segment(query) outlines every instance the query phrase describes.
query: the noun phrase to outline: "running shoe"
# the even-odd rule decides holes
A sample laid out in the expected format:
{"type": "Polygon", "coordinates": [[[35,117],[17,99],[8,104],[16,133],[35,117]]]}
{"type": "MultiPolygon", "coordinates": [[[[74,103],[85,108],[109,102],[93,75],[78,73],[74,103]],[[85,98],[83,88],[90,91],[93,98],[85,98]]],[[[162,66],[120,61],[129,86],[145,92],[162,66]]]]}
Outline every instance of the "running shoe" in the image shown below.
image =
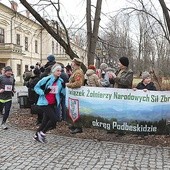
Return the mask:
{"type": "Polygon", "coordinates": [[[3,130],[7,130],[8,128],[6,124],[4,122],[1,126],[1,127],[3,130]]]}

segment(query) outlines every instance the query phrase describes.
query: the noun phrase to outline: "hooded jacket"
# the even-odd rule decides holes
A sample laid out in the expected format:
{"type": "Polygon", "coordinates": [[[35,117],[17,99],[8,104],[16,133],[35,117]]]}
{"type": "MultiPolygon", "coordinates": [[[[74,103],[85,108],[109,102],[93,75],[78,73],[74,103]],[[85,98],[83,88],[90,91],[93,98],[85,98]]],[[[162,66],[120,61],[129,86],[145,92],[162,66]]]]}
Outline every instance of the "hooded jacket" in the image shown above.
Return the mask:
{"type": "MultiPolygon", "coordinates": [[[[35,91],[39,96],[38,100],[37,105],[41,106],[45,106],[48,105],[48,102],[45,96],[44,90],[42,88],[43,85],[45,85],[45,89],[49,89],[52,86],[56,79],[53,75],[52,75],[45,77],[38,82],[34,88],[35,91]]],[[[60,96],[61,92],[63,94],[65,94],[65,87],[64,89],[62,85],[63,81],[61,78],[58,78],[57,82],[55,83],[57,83],[58,91],[56,94],[57,108],[60,104],[60,96]]]]}
{"type": "Polygon", "coordinates": [[[97,75],[96,75],[94,70],[90,69],[88,69],[86,73],[87,83],[88,86],[95,87],[99,87],[100,86],[99,81],[99,79],[97,75]]]}

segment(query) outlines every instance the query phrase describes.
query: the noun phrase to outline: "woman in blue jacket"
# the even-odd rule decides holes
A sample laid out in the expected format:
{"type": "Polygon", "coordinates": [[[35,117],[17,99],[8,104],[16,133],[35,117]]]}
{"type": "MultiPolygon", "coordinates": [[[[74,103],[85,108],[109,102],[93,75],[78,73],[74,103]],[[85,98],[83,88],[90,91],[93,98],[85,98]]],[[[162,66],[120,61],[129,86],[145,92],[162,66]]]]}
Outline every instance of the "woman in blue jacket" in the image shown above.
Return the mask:
{"type": "Polygon", "coordinates": [[[53,73],[49,76],[45,77],[38,82],[34,88],[35,92],[39,95],[39,99],[38,100],[37,105],[41,107],[43,111],[43,119],[42,123],[38,129],[34,137],[34,139],[42,143],[46,142],[45,141],[45,134],[47,131],[56,127],[57,117],[57,112],[56,114],[57,109],[55,108],[58,108],[60,104],[60,95],[62,92],[63,94],[65,89],[63,86],[63,81],[60,77],[62,68],[61,67],[60,65],[56,64],[52,67],[51,72],[53,73]]]}

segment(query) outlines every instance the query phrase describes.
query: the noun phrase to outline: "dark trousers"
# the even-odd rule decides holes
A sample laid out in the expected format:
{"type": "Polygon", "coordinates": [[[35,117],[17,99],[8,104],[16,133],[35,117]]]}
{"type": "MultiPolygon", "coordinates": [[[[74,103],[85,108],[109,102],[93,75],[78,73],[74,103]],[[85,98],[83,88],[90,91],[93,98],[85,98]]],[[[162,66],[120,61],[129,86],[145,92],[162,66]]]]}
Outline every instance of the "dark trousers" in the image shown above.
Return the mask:
{"type": "Polygon", "coordinates": [[[3,113],[4,103],[1,103],[0,101],[0,114],[2,114],[3,113]]]}
{"type": "MultiPolygon", "coordinates": [[[[12,103],[12,101],[7,101],[9,102],[3,103],[4,109],[5,107],[5,112],[3,116],[2,124],[7,122],[5,121],[8,119],[11,107],[12,103]]],[[[2,104],[2,103],[1,102],[1,104],[2,104]]]]}
{"type": "Polygon", "coordinates": [[[56,126],[57,119],[56,116],[56,109],[54,105],[50,105],[46,106],[42,106],[43,114],[43,118],[42,123],[39,128],[38,131],[38,132],[43,131],[41,132],[45,133],[49,130],[54,129],[56,126]]]}
{"type": "Polygon", "coordinates": [[[62,96],[61,99],[61,111],[62,115],[61,113],[62,119],[64,121],[66,121],[66,106],[65,99],[66,101],[65,96],[62,96]]]}

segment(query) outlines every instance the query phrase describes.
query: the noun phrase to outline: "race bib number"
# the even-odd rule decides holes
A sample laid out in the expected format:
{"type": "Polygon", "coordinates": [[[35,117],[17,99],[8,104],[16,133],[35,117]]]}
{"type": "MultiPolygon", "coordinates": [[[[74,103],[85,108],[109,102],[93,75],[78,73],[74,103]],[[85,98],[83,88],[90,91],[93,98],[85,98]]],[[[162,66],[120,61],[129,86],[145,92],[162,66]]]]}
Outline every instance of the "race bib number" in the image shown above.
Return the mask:
{"type": "Polygon", "coordinates": [[[50,89],[51,89],[50,93],[53,94],[57,94],[58,92],[58,87],[56,86],[51,86],[50,89]]]}
{"type": "Polygon", "coordinates": [[[12,85],[5,85],[5,91],[12,91],[12,85]]]}

